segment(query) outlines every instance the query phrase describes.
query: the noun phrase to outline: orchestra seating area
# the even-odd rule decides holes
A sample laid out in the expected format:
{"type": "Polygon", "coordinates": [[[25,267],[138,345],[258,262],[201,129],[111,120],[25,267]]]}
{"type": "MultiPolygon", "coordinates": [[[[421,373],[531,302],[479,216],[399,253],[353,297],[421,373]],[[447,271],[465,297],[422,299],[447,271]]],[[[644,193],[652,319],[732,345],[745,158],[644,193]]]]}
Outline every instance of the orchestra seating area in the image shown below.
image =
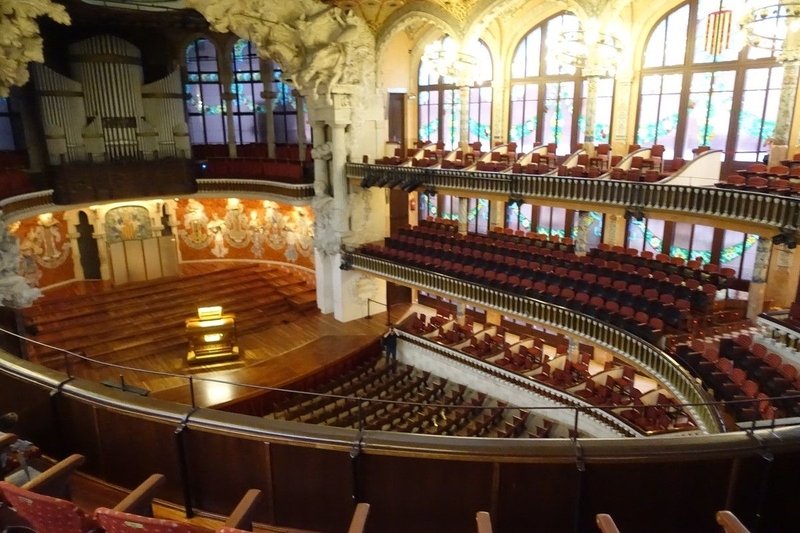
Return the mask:
{"type": "Polygon", "coordinates": [[[603,407],[646,433],[662,433],[671,431],[697,429],[688,415],[679,407],[671,393],[632,367],[618,361],[595,361],[591,353],[585,352],[569,354],[567,345],[549,346],[539,337],[513,334],[501,326],[489,323],[479,324],[467,316],[461,325],[446,311],[438,310],[437,314],[428,316],[414,312],[400,324],[400,328],[414,335],[425,338],[552,387],[568,393],[594,406],[603,407]]]}
{"type": "Polygon", "coordinates": [[[198,306],[221,305],[225,311],[236,315],[236,326],[239,334],[257,330],[295,318],[305,313],[316,312],[315,288],[296,276],[277,267],[247,265],[225,268],[188,277],[151,282],[144,285],[132,285],[109,291],[52,298],[24,310],[24,320],[30,337],[43,344],[27,343],[28,357],[33,361],[55,368],[63,368],[63,354],[49,345],[79,353],[104,362],[119,363],[156,354],[185,353],[185,320],[196,315],[198,306]]]}
{"type": "Polygon", "coordinates": [[[800,154],[796,154],[793,160],[784,161],[779,165],[768,166],[761,163],[753,163],[743,170],[720,179],[716,186],[722,188],[792,196],[800,194],[800,154]]]}
{"type": "Polygon", "coordinates": [[[400,363],[391,364],[376,355],[360,360],[339,374],[329,373],[306,394],[293,394],[276,403],[273,412],[265,416],[269,418],[332,426],[435,435],[510,438],[520,437],[543,438],[556,434],[555,424],[551,421],[534,415],[523,409],[506,408],[506,404],[460,385],[400,363]]]}
{"type": "Polygon", "coordinates": [[[664,335],[686,334],[724,319],[733,322],[742,318],[740,309],[724,314],[725,301],[717,301],[718,295],[727,288],[733,272],[729,269],[659,254],[603,245],[582,256],[575,255],[572,239],[495,229],[487,236],[458,234],[455,226],[429,221],[416,227],[406,227],[385,240],[385,245],[367,244],[359,249],[365,254],[467,281],[570,308],[616,325],[656,345],[664,335]]]}
{"type": "Polygon", "coordinates": [[[751,335],[743,333],[735,337],[724,337],[714,340],[693,340],[691,344],[678,346],[674,353],[677,359],[694,374],[698,376],[719,401],[726,401],[728,409],[738,422],[800,416],[800,380],[796,366],[789,362],[784,362],[781,357],[762,344],[754,343],[751,335]]]}

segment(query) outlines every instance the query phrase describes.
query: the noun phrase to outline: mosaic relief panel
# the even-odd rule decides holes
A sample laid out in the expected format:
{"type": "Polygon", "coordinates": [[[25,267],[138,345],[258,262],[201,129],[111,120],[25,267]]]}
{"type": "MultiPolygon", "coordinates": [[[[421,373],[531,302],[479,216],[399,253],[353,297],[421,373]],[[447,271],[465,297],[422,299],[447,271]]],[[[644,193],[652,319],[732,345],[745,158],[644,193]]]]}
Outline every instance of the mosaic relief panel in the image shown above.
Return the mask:
{"type": "Polygon", "coordinates": [[[313,268],[313,214],[310,208],[289,206],[270,201],[227,199],[188,199],[177,202],[178,235],[180,239],[181,256],[185,260],[218,259],[252,259],[294,263],[303,267],[313,268]]]}
{"type": "Polygon", "coordinates": [[[75,279],[71,246],[68,235],[68,223],[64,218],[62,213],[48,214],[50,213],[12,223],[9,228],[10,232],[20,240],[20,262],[19,273],[32,285],[42,288],[58,283],[75,279]]]}
{"type": "Polygon", "coordinates": [[[123,241],[132,240],[141,240],[153,237],[152,226],[148,209],[141,206],[124,206],[108,210],[105,217],[105,224],[106,242],[110,244],[123,241]]]}

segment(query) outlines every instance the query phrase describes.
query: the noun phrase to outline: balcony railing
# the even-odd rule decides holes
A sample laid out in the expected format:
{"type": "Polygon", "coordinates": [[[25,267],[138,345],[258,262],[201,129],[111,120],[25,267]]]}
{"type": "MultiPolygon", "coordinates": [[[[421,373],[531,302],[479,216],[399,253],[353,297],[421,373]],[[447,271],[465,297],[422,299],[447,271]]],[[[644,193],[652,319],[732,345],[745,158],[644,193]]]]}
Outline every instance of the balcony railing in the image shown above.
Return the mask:
{"type": "Polygon", "coordinates": [[[3,219],[8,220],[19,220],[30,214],[45,212],[49,210],[57,210],[53,200],[53,190],[37,191],[0,200],[0,210],[3,214],[3,219]]]}
{"type": "Polygon", "coordinates": [[[270,181],[233,179],[197,179],[198,193],[240,193],[258,195],[270,195],[292,200],[311,199],[314,195],[313,184],[294,184],[270,181]]]}
{"type": "MultiPolygon", "coordinates": [[[[643,340],[615,327],[578,312],[555,305],[447,276],[395,263],[356,252],[348,254],[348,262],[356,269],[392,281],[413,285],[420,288],[481,306],[490,308],[583,337],[626,357],[673,391],[679,403],[692,404],[705,404],[711,401],[708,395],[682,367],[664,352],[643,340]]],[[[701,430],[708,433],[717,433],[723,431],[719,411],[714,407],[701,405],[686,408],[701,430]]]]}
{"type": "Polygon", "coordinates": [[[424,181],[423,187],[461,191],[478,195],[520,196],[550,202],[585,203],[587,210],[597,209],[598,204],[625,208],[635,206],[643,209],[677,211],[688,214],[735,220],[775,227],[797,227],[800,213],[800,199],[740,190],[707,187],[629,182],[613,180],[495,173],[446,169],[438,169],[347,163],[346,170],[348,178],[361,180],[369,173],[401,177],[415,175],[424,181]]]}

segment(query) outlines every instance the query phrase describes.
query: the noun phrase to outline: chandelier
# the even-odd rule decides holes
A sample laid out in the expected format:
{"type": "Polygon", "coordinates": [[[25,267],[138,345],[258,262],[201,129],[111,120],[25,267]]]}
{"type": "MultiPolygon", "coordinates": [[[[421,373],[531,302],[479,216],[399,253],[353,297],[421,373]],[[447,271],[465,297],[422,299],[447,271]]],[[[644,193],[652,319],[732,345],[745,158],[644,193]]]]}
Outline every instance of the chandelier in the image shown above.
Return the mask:
{"type": "Polygon", "coordinates": [[[489,78],[483,76],[478,66],[477,54],[463,51],[451,37],[445,36],[444,38],[434,42],[426,47],[422,59],[433,71],[441,76],[454,79],[459,86],[467,86],[481,82],[489,78]]]}
{"type": "Polygon", "coordinates": [[[582,70],[585,76],[611,76],[615,74],[617,64],[623,52],[623,46],[621,40],[613,34],[600,31],[598,24],[590,22],[577,30],[565,30],[558,35],[552,48],[555,59],[561,63],[573,66],[582,70]]]}
{"type": "Polygon", "coordinates": [[[784,45],[788,35],[800,31],[800,1],[782,0],[752,0],[746,3],[746,12],[740,22],[740,28],[746,32],[748,44],[755,47],[764,49],[789,51],[784,45]]]}

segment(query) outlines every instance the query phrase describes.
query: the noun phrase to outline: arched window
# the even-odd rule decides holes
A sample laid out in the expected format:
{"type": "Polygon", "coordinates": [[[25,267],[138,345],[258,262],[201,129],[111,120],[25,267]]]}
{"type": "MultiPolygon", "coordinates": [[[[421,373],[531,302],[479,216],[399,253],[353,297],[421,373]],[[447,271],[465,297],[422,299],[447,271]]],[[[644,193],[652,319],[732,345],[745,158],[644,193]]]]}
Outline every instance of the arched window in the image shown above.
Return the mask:
{"type": "Polygon", "coordinates": [[[207,39],[198,39],[189,45],[186,51],[187,80],[186,91],[189,95],[186,105],[188,117],[190,139],[192,144],[224,144],[227,140],[224,116],[224,106],[221,96],[221,87],[219,83],[219,72],[216,48],[212,42],[207,39]]]}
{"type": "MultiPolygon", "coordinates": [[[[430,63],[423,57],[418,74],[419,140],[441,143],[445,150],[452,150],[457,148],[461,140],[461,90],[455,78],[439,75],[430,63]]],[[[483,41],[479,41],[473,54],[477,60],[477,68],[474,74],[481,79],[474,80],[469,89],[468,143],[481,142],[483,151],[489,150],[491,146],[491,118],[492,90],[491,86],[492,60],[489,50],[483,41]]],[[[437,44],[444,49],[456,45],[448,35],[437,44]]]]}
{"type": "MultiPolygon", "coordinates": [[[[293,144],[298,142],[298,126],[297,121],[298,105],[306,106],[302,98],[298,101],[291,87],[281,80],[282,72],[281,68],[276,62],[271,61],[271,70],[273,74],[272,83],[272,90],[276,95],[273,105],[275,132],[275,142],[279,144],[293,144]]],[[[305,121],[306,140],[310,142],[311,138],[311,130],[307,111],[304,115],[305,121]]]]}
{"type": "Polygon", "coordinates": [[[232,60],[233,76],[232,91],[235,96],[233,103],[233,112],[237,143],[242,144],[266,142],[266,113],[265,102],[262,96],[264,89],[259,66],[259,60],[256,47],[247,40],[241,39],[235,43],[232,53],[232,60]]]}
{"type": "Polygon", "coordinates": [[[733,0],[691,0],[666,15],[650,34],[643,59],[636,142],[644,146],[660,144],[665,146],[665,158],[691,158],[693,149],[703,145],[724,151],[723,175],[736,168],[732,161],[752,162],[761,160],[769,151],[767,142],[774,130],[784,69],[775,60],[775,51],[741,46],[745,39],[739,29],[736,16],[743,3],[733,0]]]}
{"type": "MultiPolygon", "coordinates": [[[[558,60],[553,52],[558,45],[558,37],[565,31],[579,30],[578,17],[569,13],[561,13],[541,23],[525,36],[517,47],[512,61],[509,141],[516,142],[524,153],[530,150],[537,144],[556,143],[558,153],[563,154],[571,153],[583,140],[585,132],[584,118],[588,85],[577,69],[558,60]],[[576,113],[575,104],[581,105],[580,113],[576,113]]],[[[607,142],[610,137],[610,127],[614,85],[612,78],[603,78],[598,81],[598,91],[595,134],[595,142],[607,142]]]]}
{"type": "Polygon", "coordinates": [[[25,148],[25,142],[20,113],[16,110],[12,100],[9,98],[0,98],[0,150],[16,150],[25,148]]]}
{"type": "MultiPolygon", "coordinates": [[[[435,72],[432,65],[423,58],[420,64],[418,75],[418,103],[419,109],[418,118],[419,126],[418,130],[419,140],[441,143],[445,150],[454,150],[460,142],[460,123],[461,103],[460,92],[454,78],[442,76],[435,72]]],[[[452,39],[448,36],[441,41],[442,48],[452,46],[452,39]]]]}

